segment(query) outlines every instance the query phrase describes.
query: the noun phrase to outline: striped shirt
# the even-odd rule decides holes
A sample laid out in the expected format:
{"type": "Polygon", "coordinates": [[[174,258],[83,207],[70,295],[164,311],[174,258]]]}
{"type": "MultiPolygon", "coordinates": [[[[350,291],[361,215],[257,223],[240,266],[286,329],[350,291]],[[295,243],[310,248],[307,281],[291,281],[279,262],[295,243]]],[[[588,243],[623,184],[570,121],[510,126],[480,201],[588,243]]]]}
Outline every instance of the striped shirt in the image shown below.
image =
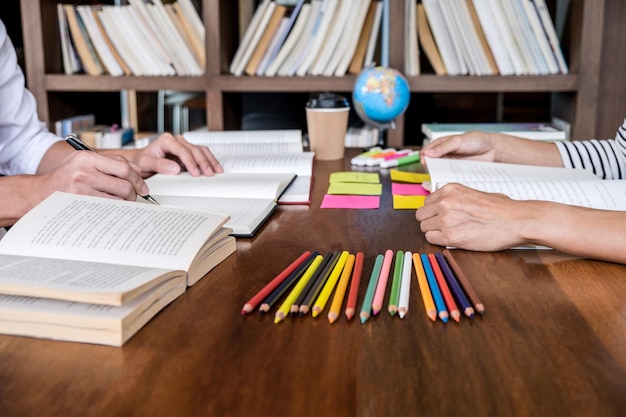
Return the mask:
{"type": "Polygon", "coordinates": [[[623,123],[618,129],[615,139],[598,140],[594,139],[582,141],[556,142],[558,148],[565,167],[591,170],[594,174],[603,179],[626,179],[626,117],[623,123]]]}

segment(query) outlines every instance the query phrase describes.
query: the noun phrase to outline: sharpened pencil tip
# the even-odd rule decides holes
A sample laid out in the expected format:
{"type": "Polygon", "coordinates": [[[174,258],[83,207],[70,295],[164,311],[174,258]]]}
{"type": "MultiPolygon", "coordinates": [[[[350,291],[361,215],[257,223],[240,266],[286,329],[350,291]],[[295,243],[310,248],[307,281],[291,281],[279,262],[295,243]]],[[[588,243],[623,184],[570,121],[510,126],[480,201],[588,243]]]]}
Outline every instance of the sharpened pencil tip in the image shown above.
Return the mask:
{"type": "Polygon", "coordinates": [[[440,318],[444,323],[447,323],[448,319],[448,315],[447,312],[442,312],[438,314],[440,318]]]}
{"type": "Polygon", "coordinates": [[[450,313],[450,315],[455,322],[460,322],[460,312],[456,310],[450,313]]]}
{"type": "Polygon", "coordinates": [[[364,313],[360,315],[360,320],[362,325],[363,324],[368,320],[369,316],[368,314],[364,313]]]}
{"type": "Polygon", "coordinates": [[[285,314],[281,312],[277,312],[274,319],[274,323],[277,324],[281,322],[285,317],[285,314]]]}
{"type": "Polygon", "coordinates": [[[330,323],[334,323],[338,317],[338,314],[333,312],[332,312],[328,314],[328,319],[330,323]]]}

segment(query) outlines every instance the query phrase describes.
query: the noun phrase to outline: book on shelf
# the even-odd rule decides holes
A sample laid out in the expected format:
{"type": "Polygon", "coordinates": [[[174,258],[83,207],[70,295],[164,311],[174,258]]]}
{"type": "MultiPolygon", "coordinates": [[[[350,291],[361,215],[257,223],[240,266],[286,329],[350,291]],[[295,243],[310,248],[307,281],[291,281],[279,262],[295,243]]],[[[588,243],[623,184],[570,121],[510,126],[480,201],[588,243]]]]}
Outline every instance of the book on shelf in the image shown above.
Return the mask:
{"type": "Polygon", "coordinates": [[[353,4],[353,0],[340,0],[330,22],[316,57],[307,73],[311,75],[325,75],[326,68],[332,73],[331,61],[338,55],[345,46],[345,42],[348,38],[349,34],[348,24],[347,23],[349,17],[351,21],[357,16],[356,10],[357,6],[353,4]]]}
{"type": "Polygon", "coordinates": [[[56,192],[29,211],[7,232],[0,243],[0,333],[79,342],[121,346],[165,307],[201,279],[236,250],[235,238],[229,235],[231,230],[223,226],[229,218],[222,214],[202,213],[151,204],[56,192]]]}
{"type": "Polygon", "coordinates": [[[146,180],[152,196],[161,204],[186,208],[190,210],[220,212],[228,214],[230,219],[226,225],[232,229],[235,236],[248,237],[254,235],[270,216],[279,204],[310,204],[312,179],[313,153],[302,151],[301,134],[299,130],[287,130],[283,131],[230,131],[218,132],[198,131],[188,132],[183,135],[191,143],[208,146],[224,168],[224,172],[211,176],[193,177],[187,173],[176,176],[154,175],[146,180]]]}
{"type": "Polygon", "coordinates": [[[481,191],[501,193],[517,200],[540,200],[598,209],[626,211],[626,186],[623,180],[603,180],[589,170],[568,168],[525,165],[443,158],[426,158],[426,166],[430,176],[432,190],[436,190],[449,183],[459,183],[481,191]]]}
{"type": "Polygon", "coordinates": [[[423,4],[420,3],[416,5],[416,13],[418,34],[419,42],[425,55],[426,56],[436,75],[446,75],[446,69],[432,34],[424,9],[423,4]]]}
{"type": "Polygon", "coordinates": [[[363,64],[363,67],[367,67],[374,64],[377,50],[380,46],[380,33],[382,24],[383,4],[381,0],[377,0],[373,3],[376,3],[376,8],[374,17],[373,24],[370,34],[363,64]]]}
{"type": "Polygon", "coordinates": [[[55,121],[55,133],[57,136],[64,137],[70,134],[76,133],[79,131],[92,126],[95,125],[95,114],[83,114],[79,115],[73,116],[55,121]]]}
{"type": "Polygon", "coordinates": [[[255,75],[258,67],[272,40],[279,29],[287,11],[287,7],[276,3],[272,8],[272,12],[260,38],[255,47],[245,67],[244,72],[248,75],[255,75]]]}
{"type": "Polygon", "coordinates": [[[499,75],[513,75],[515,72],[509,52],[498,27],[494,21],[495,17],[488,0],[468,0],[468,7],[471,3],[471,12],[479,22],[475,25],[481,28],[483,34],[496,65],[499,75]]]}
{"type": "Polygon", "coordinates": [[[102,63],[103,67],[109,75],[116,76],[124,75],[124,70],[113,53],[105,36],[101,30],[97,20],[96,9],[100,6],[78,5],[74,7],[85,28],[87,35],[91,41],[96,52],[102,63]]]}
{"type": "Polygon", "coordinates": [[[64,73],[69,75],[80,72],[82,68],[80,61],[70,36],[70,32],[63,4],[57,2],[57,16],[60,39],[62,58],[64,73]]]}
{"type": "Polygon", "coordinates": [[[346,25],[346,33],[344,34],[343,41],[333,55],[329,64],[323,73],[326,76],[344,76],[347,72],[348,67],[355,53],[356,48],[359,41],[371,0],[361,0],[355,4],[355,9],[352,13],[354,18],[351,25],[346,25]]]}
{"type": "Polygon", "coordinates": [[[304,76],[309,74],[320,53],[325,51],[322,47],[331,34],[331,24],[339,14],[337,12],[340,8],[339,0],[324,0],[321,5],[320,12],[314,25],[313,30],[304,51],[303,58],[299,63],[295,72],[296,76],[304,76]]]}
{"type": "Polygon", "coordinates": [[[440,3],[435,0],[423,0],[422,4],[429,23],[431,31],[448,75],[465,75],[467,70],[463,62],[458,54],[453,40],[453,36],[446,22],[442,8],[440,3]]]}
{"type": "Polygon", "coordinates": [[[412,0],[405,0],[405,10],[406,10],[404,27],[405,29],[405,75],[410,76],[419,75],[420,70],[419,65],[419,55],[417,19],[416,1],[412,0]]]}
{"type": "Polygon", "coordinates": [[[270,56],[268,66],[263,75],[268,76],[275,76],[283,63],[292,53],[304,30],[307,25],[309,14],[311,10],[311,3],[304,3],[299,9],[296,7],[292,12],[288,26],[293,25],[287,36],[279,46],[278,50],[274,57],[270,56]],[[295,23],[293,20],[295,15],[295,23]]]}
{"type": "Polygon", "coordinates": [[[284,60],[277,71],[277,75],[282,76],[293,76],[296,72],[300,63],[304,60],[315,32],[319,26],[319,22],[322,15],[322,10],[323,0],[311,0],[309,13],[301,34],[295,43],[291,52],[284,60]]]}
{"type": "Polygon", "coordinates": [[[535,8],[539,16],[553,53],[557,61],[561,74],[569,74],[569,68],[565,59],[560,45],[560,41],[553,23],[550,13],[544,0],[532,0],[535,8]]]}
{"type": "Polygon", "coordinates": [[[350,61],[347,71],[350,74],[359,74],[364,66],[365,56],[367,49],[369,38],[373,28],[377,5],[380,1],[372,1],[368,7],[363,26],[356,45],[354,53],[350,61]]]}
{"type": "Polygon", "coordinates": [[[250,58],[254,52],[266,28],[277,4],[271,0],[264,0],[258,5],[248,26],[239,44],[229,68],[230,73],[237,76],[242,75],[250,58]]]}
{"type": "Polygon", "coordinates": [[[206,63],[205,42],[206,30],[198,13],[190,0],[179,0],[174,3],[167,4],[166,7],[177,25],[187,41],[190,45],[193,52],[200,66],[204,68],[206,63]]]}
{"type": "Polygon", "coordinates": [[[538,122],[534,123],[529,123],[426,123],[422,124],[421,129],[427,139],[432,141],[445,136],[460,134],[470,131],[497,132],[533,140],[554,141],[568,140],[567,132],[557,127],[550,123],[538,122]]]}
{"type": "Polygon", "coordinates": [[[82,67],[88,75],[103,75],[103,70],[102,64],[96,52],[92,42],[80,17],[77,13],[74,5],[64,3],[63,7],[69,30],[72,41],[81,62],[82,67]]]}

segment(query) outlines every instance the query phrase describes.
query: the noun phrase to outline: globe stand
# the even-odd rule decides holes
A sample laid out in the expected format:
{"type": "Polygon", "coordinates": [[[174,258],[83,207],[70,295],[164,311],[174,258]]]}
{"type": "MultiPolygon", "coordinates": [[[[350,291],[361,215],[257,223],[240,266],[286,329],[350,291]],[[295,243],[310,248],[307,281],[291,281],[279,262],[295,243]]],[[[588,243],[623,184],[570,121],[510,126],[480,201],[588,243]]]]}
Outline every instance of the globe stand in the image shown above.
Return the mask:
{"type": "Polygon", "coordinates": [[[360,107],[355,106],[355,110],[357,114],[365,124],[375,128],[378,130],[378,137],[376,145],[377,146],[384,148],[386,147],[386,131],[390,129],[395,129],[395,121],[393,120],[385,123],[381,123],[370,119],[366,116],[360,107]]]}

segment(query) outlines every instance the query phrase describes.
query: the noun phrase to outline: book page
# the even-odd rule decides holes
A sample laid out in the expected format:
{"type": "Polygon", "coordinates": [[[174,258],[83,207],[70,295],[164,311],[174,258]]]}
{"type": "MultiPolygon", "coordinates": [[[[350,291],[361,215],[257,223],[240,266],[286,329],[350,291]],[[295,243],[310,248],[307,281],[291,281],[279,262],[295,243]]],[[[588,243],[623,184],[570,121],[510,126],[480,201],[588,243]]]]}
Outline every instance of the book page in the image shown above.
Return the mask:
{"type": "Polygon", "coordinates": [[[271,199],[275,200],[296,176],[290,171],[289,173],[258,174],[228,173],[218,174],[210,177],[204,176],[194,177],[187,173],[183,173],[175,176],[170,175],[158,174],[148,178],[146,182],[150,188],[151,195],[158,201],[163,196],[211,197],[232,198],[271,199]]]}
{"type": "Polygon", "coordinates": [[[547,180],[545,181],[508,181],[464,182],[467,186],[481,191],[502,193],[514,199],[521,200],[541,200],[598,209],[626,211],[626,180],[574,181],[557,181],[547,180]]]}
{"type": "Polygon", "coordinates": [[[163,206],[56,192],[22,217],[0,241],[0,253],[8,254],[142,266],[159,268],[187,270],[197,252],[208,238],[228,220],[226,215],[199,213],[163,206]]]}
{"type": "Polygon", "coordinates": [[[159,196],[158,202],[163,205],[167,205],[202,212],[227,213],[230,215],[230,219],[225,226],[233,229],[233,235],[248,235],[257,228],[267,215],[273,211],[276,206],[275,200],[271,199],[229,198],[219,198],[203,197],[199,198],[191,196],[159,196]]]}
{"type": "Polygon", "coordinates": [[[562,168],[487,162],[444,158],[426,158],[426,165],[431,177],[432,188],[436,189],[450,182],[465,183],[469,182],[504,181],[538,181],[551,180],[578,181],[583,180],[600,181],[600,178],[596,176],[590,171],[579,169],[562,168]]]}
{"type": "Polygon", "coordinates": [[[229,155],[219,158],[221,164],[225,173],[273,173],[282,172],[294,173],[299,176],[312,176],[314,152],[303,152],[301,153],[285,153],[263,154],[247,154],[229,155]]]}
{"type": "MultiPolygon", "coordinates": [[[[146,287],[156,285],[163,280],[173,278],[172,274],[166,275],[170,270],[93,262],[70,261],[66,260],[12,255],[0,255],[0,292],[4,294],[11,294],[25,296],[40,297],[100,304],[119,305],[133,297],[146,287]],[[127,298],[123,295],[132,292],[127,298]],[[162,275],[163,279],[155,279],[162,275]]],[[[185,283],[185,273],[179,272],[178,276],[185,283]]]]}

